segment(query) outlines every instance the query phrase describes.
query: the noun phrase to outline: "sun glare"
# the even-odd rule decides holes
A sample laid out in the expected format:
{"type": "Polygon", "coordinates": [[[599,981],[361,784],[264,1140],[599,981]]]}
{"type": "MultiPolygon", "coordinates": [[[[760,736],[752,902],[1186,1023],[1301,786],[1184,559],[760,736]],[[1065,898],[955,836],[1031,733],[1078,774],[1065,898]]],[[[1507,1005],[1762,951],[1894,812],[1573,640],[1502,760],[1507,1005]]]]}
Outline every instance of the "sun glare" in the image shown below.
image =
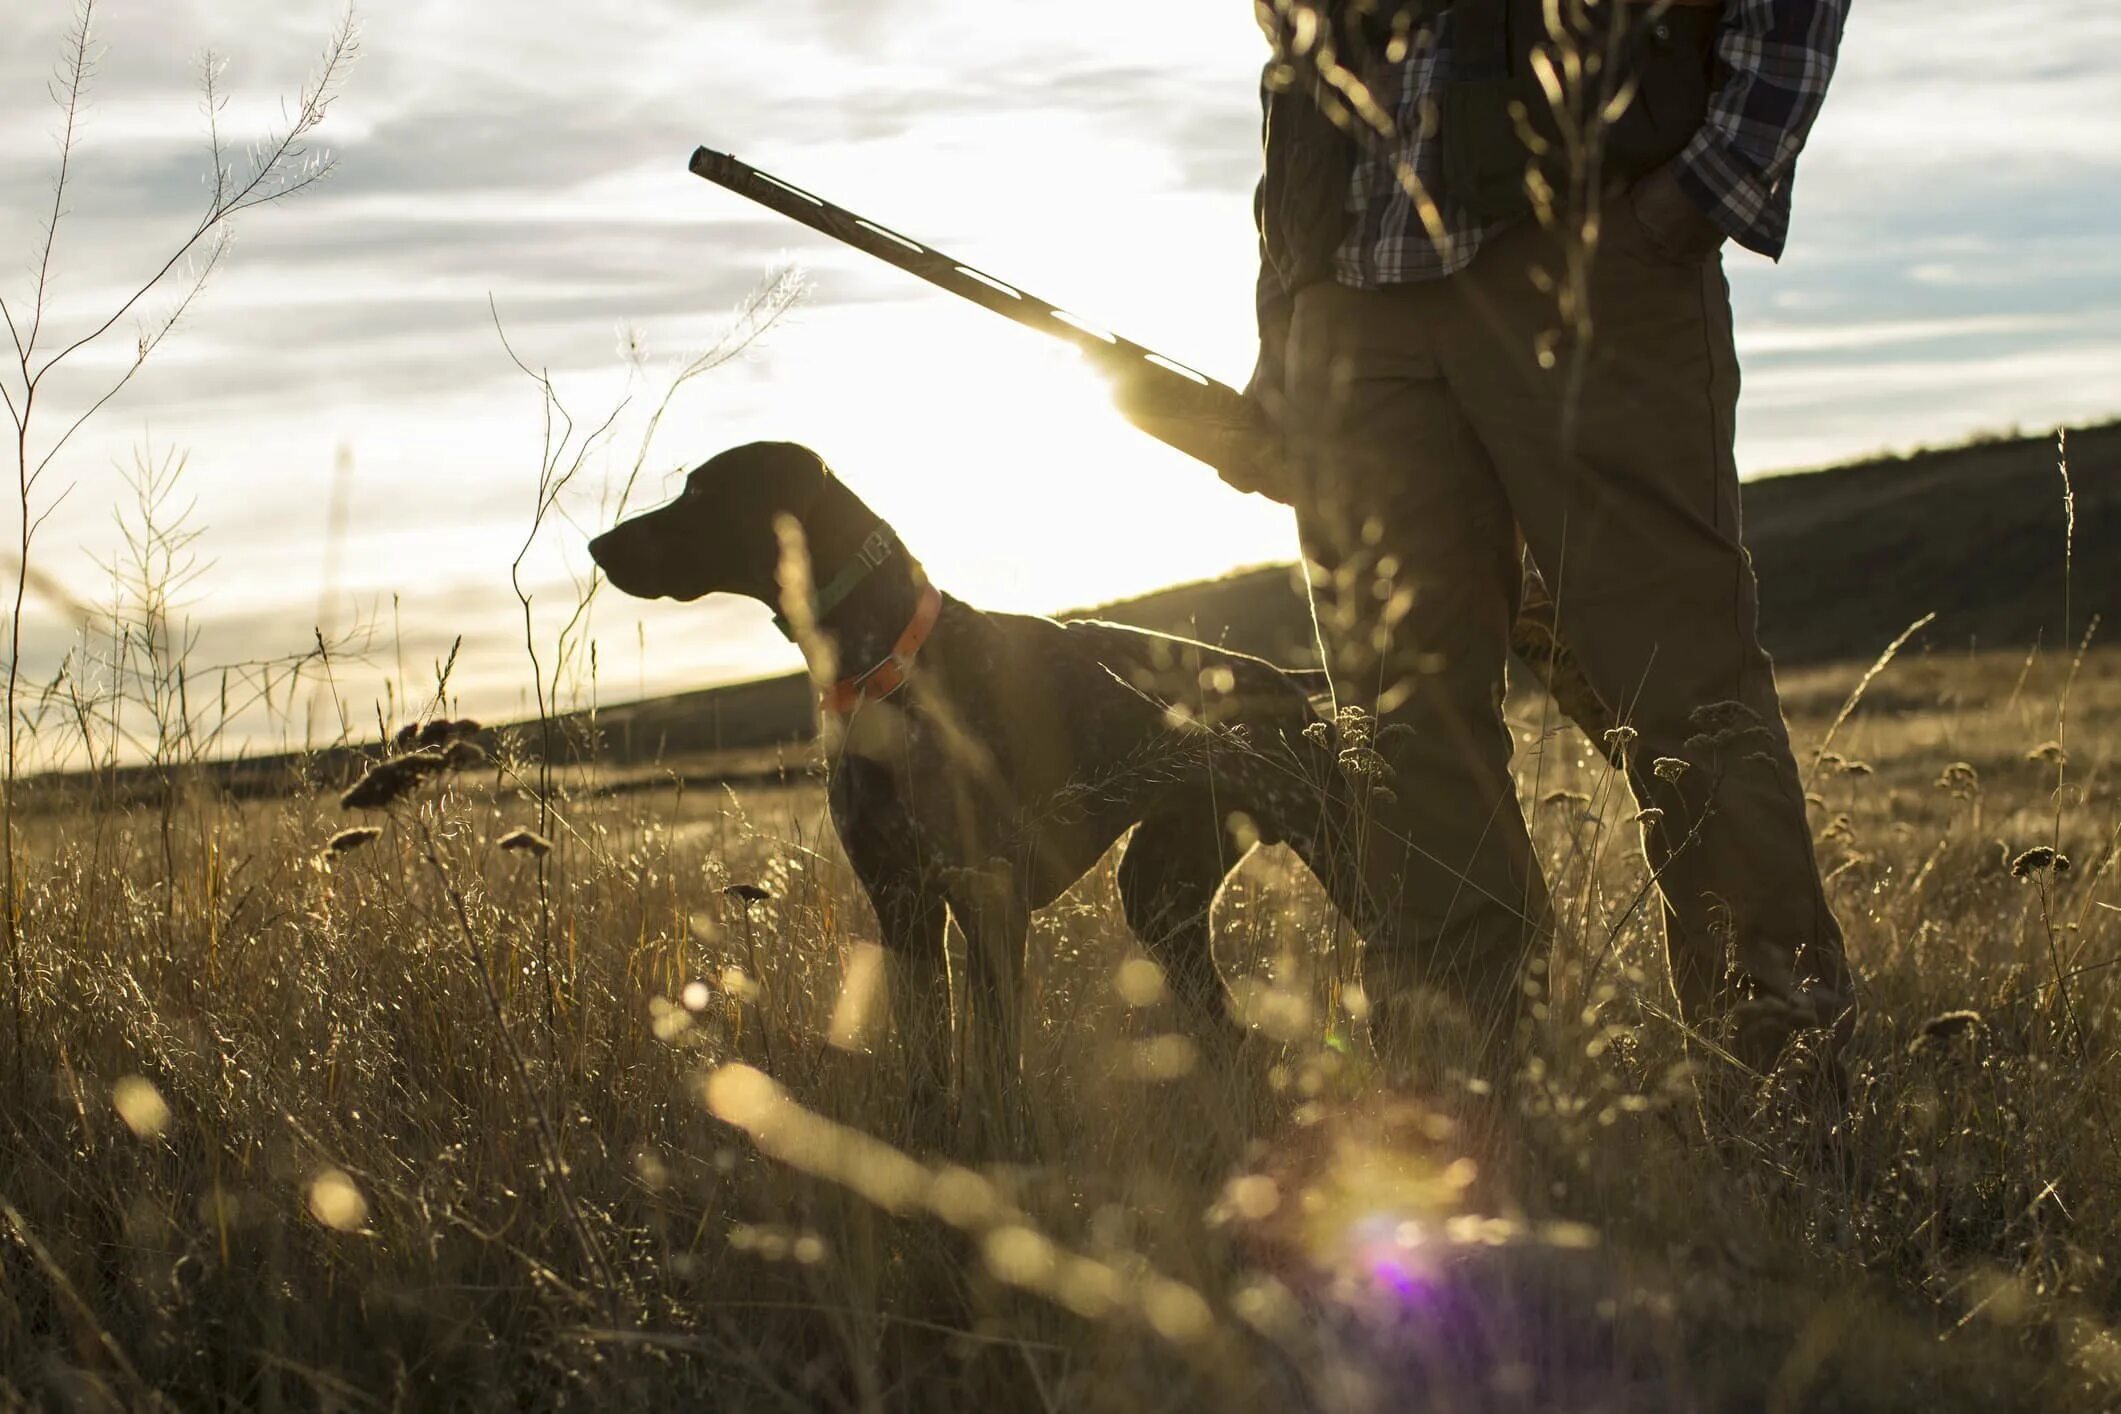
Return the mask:
{"type": "MultiPolygon", "coordinates": [[[[834,389],[824,409],[788,407],[782,434],[814,442],[852,488],[897,528],[943,586],[988,606],[1041,613],[1082,606],[1291,554],[1294,530],[1284,509],[1222,487],[1210,469],[1155,441],[1120,418],[1102,377],[1074,350],[976,310],[923,301],[834,311],[829,338],[822,326],[805,330],[801,352],[805,386],[834,389]]],[[[780,409],[762,409],[758,423],[766,426],[780,409]]]]}

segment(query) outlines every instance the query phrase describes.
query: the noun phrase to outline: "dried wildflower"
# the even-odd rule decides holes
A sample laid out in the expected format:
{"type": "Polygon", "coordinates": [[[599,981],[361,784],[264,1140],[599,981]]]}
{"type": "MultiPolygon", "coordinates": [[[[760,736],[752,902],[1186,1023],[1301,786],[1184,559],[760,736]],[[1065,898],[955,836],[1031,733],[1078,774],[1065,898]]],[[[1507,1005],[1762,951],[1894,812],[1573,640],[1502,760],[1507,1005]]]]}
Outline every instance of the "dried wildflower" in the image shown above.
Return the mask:
{"type": "Polygon", "coordinates": [[[722,889],[724,896],[740,902],[748,908],[752,904],[770,899],[772,895],[764,888],[748,883],[736,883],[722,889]]]}
{"type": "Polygon", "coordinates": [[[1670,757],[1657,757],[1652,766],[1652,774],[1658,779],[1672,783],[1677,783],[1690,767],[1690,763],[1682,758],[1670,757]]]}
{"type": "Polygon", "coordinates": [[[1635,728],[1623,725],[1609,729],[1603,733],[1603,740],[1608,747],[1615,752],[1624,752],[1639,739],[1639,733],[1635,728]]]}
{"type": "Polygon", "coordinates": [[[2024,851],[2013,859],[2010,868],[2014,877],[2024,879],[2043,872],[2051,872],[2059,877],[2071,871],[2071,862],[2067,856],[2048,846],[2035,846],[2024,851]]]}
{"type": "Polygon", "coordinates": [[[1324,720],[1310,722],[1304,728],[1302,734],[1306,740],[1319,747],[1330,746],[1331,728],[1324,720]]]}
{"type": "Polygon", "coordinates": [[[2028,752],[2025,759],[2029,761],[2058,767],[2066,765],[2068,760],[2067,752],[2059,741],[2050,740],[2039,745],[2028,752]]]}
{"type": "Polygon", "coordinates": [[[326,844],[326,854],[335,856],[348,853],[372,842],[380,836],[381,830],[376,827],[355,827],[336,832],[326,844]]]}
{"type": "Polygon", "coordinates": [[[1974,1036],[1983,1025],[1983,1018],[1979,1012],[1967,1008],[1940,1013],[1925,1021],[1907,1047],[1908,1054],[1914,1055],[1961,1038],[1974,1036]]]}
{"type": "Polygon", "coordinates": [[[1356,706],[1345,706],[1338,711],[1335,724],[1338,734],[1343,741],[1355,746],[1366,745],[1371,741],[1373,723],[1368,713],[1356,706]]]}
{"type": "Polygon", "coordinates": [[[1381,754],[1363,742],[1357,741],[1341,749],[1337,759],[1342,770],[1348,774],[1360,778],[1383,778],[1393,774],[1391,766],[1381,754]]]}
{"type": "Polygon", "coordinates": [[[488,758],[483,748],[468,740],[458,739],[449,742],[443,753],[444,764],[449,769],[464,769],[485,763],[488,758]]]}
{"type": "Polygon", "coordinates": [[[549,854],[553,848],[552,841],[527,827],[519,826],[508,831],[495,842],[504,851],[525,853],[536,858],[541,858],[549,854]]]}
{"type": "Polygon", "coordinates": [[[1845,760],[1840,763],[1838,769],[1841,774],[1862,777],[1866,777],[1875,774],[1874,769],[1869,763],[1858,760],[1845,760]]]}
{"type": "Polygon", "coordinates": [[[1688,721],[1697,733],[1687,743],[1689,749],[1696,751],[1728,745],[1744,738],[1771,735],[1755,711],[1742,702],[1728,700],[1704,705],[1689,712],[1688,721]]]}
{"type": "Polygon", "coordinates": [[[1969,762],[1957,761],[1946,766],[1935,781],[1936,787],[1959,799],[1969,799],[1980,792],[1980,782],[1977,770],[1969,762]]]}

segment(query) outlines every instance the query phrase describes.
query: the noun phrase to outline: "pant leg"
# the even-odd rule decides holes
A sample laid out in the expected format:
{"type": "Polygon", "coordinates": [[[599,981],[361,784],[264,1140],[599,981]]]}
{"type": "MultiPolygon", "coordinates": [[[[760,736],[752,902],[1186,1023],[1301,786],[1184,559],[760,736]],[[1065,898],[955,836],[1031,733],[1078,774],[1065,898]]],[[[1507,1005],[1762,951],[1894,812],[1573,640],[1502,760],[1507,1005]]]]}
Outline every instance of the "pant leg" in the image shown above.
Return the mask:
{"type": "Polygon", "coordinates": [[[1682,1013],[1695,1020],[1730,1011],[1732,1044],[1750,1064],[1768,1064],[1792,1031],[1842,1018],[1853,999],[1839,931],[1825,898],[1769,658],[1758,643],[1756,582],[1742,542],[1733,437],[1738,371],[1720,256],[1675,264],[1635,227],[1624,196],[1609,203],[1590,279],[1591,337],[1586,345],[1564,336],[1545,367],[1534,352],[1538,335],[1556,324],[1553,296],[1537,290],[1529,268],[1559,269],[1549,238],[1528,223],[1496,240],[1454,285],[1447,376],[1494,463],[1528,543],[1556,598],[1559,629],[1615,716],[1636,729],[1629,775],[1640,804],[1662,813],[1647,824],[1644,842],[1666,905],[1667,948],[1682,1013]]]}
{"type": "Polygon", "coordinates": [[[1521,998],[1521,970],[1545,923],[1545,899],[1509,770],[1512,743],[1501,712],[1505,664],[1521,574],[1515,526],[1499,481],[1448,387],[1429,341],[1435,285],[1362,293],[1325,282],[1298,295],[1289,346],[1289,446],[1299,489],[1297,510],[1327,662],[1340,708],[1359,708],[1372,718],[1374,759],[1357,751],[1353,762],[1380,761],[1388,773],[1370,799],[1372,825],[1364,846],[1366,875],[1388,915],[1367,941],[1363,973],[1377,1029],[1389,1047],[1390,1014],[1420,1015],[1429,990],[1466,1002],[1476,1026],[1490,1037],[1510,1030],[1521,998]]]}

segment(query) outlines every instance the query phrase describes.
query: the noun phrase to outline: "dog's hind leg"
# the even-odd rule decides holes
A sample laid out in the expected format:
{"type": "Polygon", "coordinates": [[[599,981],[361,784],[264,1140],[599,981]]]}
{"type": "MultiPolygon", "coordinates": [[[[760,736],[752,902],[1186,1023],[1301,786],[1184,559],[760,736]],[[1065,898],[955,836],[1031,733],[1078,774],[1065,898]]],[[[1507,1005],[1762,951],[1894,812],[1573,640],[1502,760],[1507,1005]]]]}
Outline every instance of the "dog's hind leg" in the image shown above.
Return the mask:
{"type": "Polygon", "coordinates": [[[1118,869],[1118,885],[1127,922],[1151,958],[1163,969],[1167,985],[1203,1038],[1230,1040],[1242,1035],[1228,991],[1212,954],[1209,917],[1215,895],[1244,854],[1228,841],[1212,801],[1201,799],[1165,806],[1142,821],[1129,840],[1118,869]]]}

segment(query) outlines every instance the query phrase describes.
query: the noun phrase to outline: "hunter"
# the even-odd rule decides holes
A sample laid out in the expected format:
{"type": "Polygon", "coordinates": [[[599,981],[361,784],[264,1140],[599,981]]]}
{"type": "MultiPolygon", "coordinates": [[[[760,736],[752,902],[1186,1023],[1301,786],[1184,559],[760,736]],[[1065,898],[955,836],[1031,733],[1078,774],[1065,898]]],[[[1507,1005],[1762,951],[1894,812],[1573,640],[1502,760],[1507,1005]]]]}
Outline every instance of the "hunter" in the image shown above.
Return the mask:
{"type": "Polygon", "coordinates": [[[1825,896],[1769,657],[1758,642],[1755,576],[1742,541],[1733,420],[1740,381],[1721,251],[1726,241],[1775,259],[1786,243],[1795,161],[1825,95],[1847,0],[1559,0],[1551,15],[1542,0],[1261,0],[1259,16],[1275,47],[1264,88],[1264,178],[1258,190],[1260,358],[1249,391],[1282,429],[1321,638],[1338,705],[1367,711],[1386,773],[1368,853],[1392,920],[1369,945],[1362,975],[1382,1048],[1412,1044],[1439,993],[1466,1007],[1484,1046],[1512,1032],[1536,986],[1555,923],[1511,777],[1512,737],[1501,710],[1510,631],[1529,581],[1552,596],[1559,634],[1618,730],[1602,744],[1625,765],[1660,892],[1670,973],[1681,1016],[1757,1071],[1772,1068],[1790,1038],[1820,1027],[1845,1036],[1854,998],[1841,935],[1825,896]]]}

